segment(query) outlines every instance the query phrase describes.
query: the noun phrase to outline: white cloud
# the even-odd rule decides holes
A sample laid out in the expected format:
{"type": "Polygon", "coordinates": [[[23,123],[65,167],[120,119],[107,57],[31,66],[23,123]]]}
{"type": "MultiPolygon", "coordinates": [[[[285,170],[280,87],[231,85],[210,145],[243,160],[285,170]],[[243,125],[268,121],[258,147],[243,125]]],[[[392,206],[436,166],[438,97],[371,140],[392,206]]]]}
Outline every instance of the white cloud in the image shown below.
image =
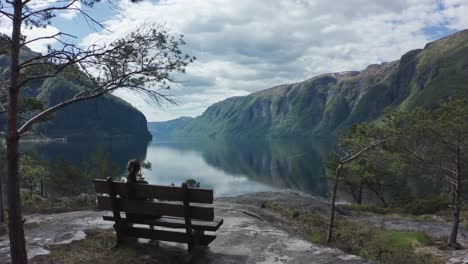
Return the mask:
{"type": "MultiPolygon", "coordinates": [[[[30,40],[46,36],[51,36],[56,34],[60,31],[55,27],[49,26],[45,28],[35,28],[31,29],[26,27],[23,28],[23,34],[27,36],[27,40],[30,40]]],[[[58,41],[54,39],[40,39],[42,40],[35,41],[29,44],[28,47],[34,51],[38,52],[43,53],[47,52],[47,46],[55,44],[58,41]]]]}
{"type": "Polygon", "coordinates": [[[65,19],[70,20],[74,18],[78,15],[79,15],[79,9],[83,8],[82,7],[82,5],[80,1],[75,1],[70,7],[70,9],[64,11],[59,13],[58,16],[65,19]]]}
{"type": "MultiPolygon", "coordinates": [[[[22,34],[26,36],[26,40],[32,40],[41,37],[54,35],[60,31],[55,27],[51,26],[44,28],[31,28],[23,25],[22,30],[22,34]]],[[[43,53],[47,51],[47,46],[52,45],[57,42],[55,39],[40,39],[42,40],[34,41],[27,46],[34,51],[43,53]]],[[[12,27],[11,20],[5,17],[0,17],[0,32],[7,35],[11,35],[12,27]]]]}
{"type": "Polygon", "coordinates": [[[242,95],[280,84],[304,80],[320,73],[362,69],[373,63],[396,60],[409,50],[423,47],[426,43],[450,31],[468,28],[468,0],[394,0],[390,1],[358,0],[334,1],[322,0],[163,0],[154,2],[146,1],[133,5],[126,0],[121,0],[118,4],[122,11],[103,23],[111,30],[90,34],[83,40],[84,44],[107,41],[120,37],[130,30],[148,22],[164,23],[175,33],[184,34],[187,42],[184,50],[199,59],[189,67],[185,76],[177,76],[185,83],[185,87],[173,89],[179,101],[179,106],[170,106],[163,111],[126,92],[117,93],[132,103],[144,112],[149,120],[163,120],[184,115],[195,116],[202,113],[211,103],[236,95],[242,95]]]}
{"type": "MultiPolygon", "coordinates": [[[[51,36],[59,32],[59,28],[55,26],[39,27],[29,27],[23,24],[22,30],[22,34],[26,36],[27,40],[32,40],[37,38],[51,36]]],[[[34,11],[42,10],[51,6],[64,6],[74,0],[67,0],[58,2],[54,0],[33,0],[27,4],[27,7],[34,11]]],[[[27,46],[34,51],[43,53],[47,51],[47,46],[56,44],[58,40],[54,39],[40,39],[42,40],[34,41],[27,46]]],[[[54,14],[60,17],[66,19],[73,19],[79,12],[75,9],[78,9],[82,7],[81,1],[77,1],[71,5],[70,10],[58,11],[54,14]]],[[[0,33],[11,35],[12,28],[12,24],[11,20],[4,16],[0,16],[0,33]]],[[[12,12],[12,6],[5,6],[4,10],[8,12],[12,12]]]]}

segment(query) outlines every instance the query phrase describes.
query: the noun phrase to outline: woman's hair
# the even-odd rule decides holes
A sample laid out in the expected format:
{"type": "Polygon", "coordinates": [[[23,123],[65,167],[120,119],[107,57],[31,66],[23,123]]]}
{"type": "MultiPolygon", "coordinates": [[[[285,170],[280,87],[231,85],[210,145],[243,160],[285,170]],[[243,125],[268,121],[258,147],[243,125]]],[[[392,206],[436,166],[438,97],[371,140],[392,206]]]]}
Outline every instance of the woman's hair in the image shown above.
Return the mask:
{"type": "Polygon", "coordinates": [[[133,159],[131,160],[129,160],[127,164],[127,170],[128,174],[127,178],[127,182],[136,182],[138,173],[140,172],[141,168],[141,164],[139,160],[133,159]]]}

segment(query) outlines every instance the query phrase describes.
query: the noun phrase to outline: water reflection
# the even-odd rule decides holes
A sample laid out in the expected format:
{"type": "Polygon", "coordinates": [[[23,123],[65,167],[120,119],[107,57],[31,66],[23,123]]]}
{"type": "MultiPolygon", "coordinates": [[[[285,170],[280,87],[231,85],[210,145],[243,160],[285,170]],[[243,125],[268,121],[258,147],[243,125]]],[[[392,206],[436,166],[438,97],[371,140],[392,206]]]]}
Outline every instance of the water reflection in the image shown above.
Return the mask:
{"type": "Polygon", "coordinates": [[[134,158],[144,160],[146,157],[146,153],[149,142],[147,141],[133,141],[119,140],[93,141],[74,141],[66,143],[39,143],[21,142],[21,151],[24,153],[32,153],[38,157],[49,162],[63,159],[75,165],[79,166],[83,164],[83,162],[89,162],[92,158],[100,149],[104,150],[109,157],[116,165],[120,167],[123,173],[127,161],[134,158]]]}
{"type": "Polygon", "coordinates": [[[179,142],[161,142],[155,141],[150,143],[144,142],[113,141],[87,142],[70,142],[66,144],[49,143],[51,144],[24,143],[21,147],[23,152],[34,152],[42,158],[48,161],[53,161],[62,158],[78,166],[85,161],[89,161],[99,148],[103,148],[115,164],[119,165],[123,175],[125,165],[128,160],[134,158],[151,161],[153,167],[151,171],[144,171],[144,176],[150,183],[168,185],[173,183],[178,186],[187,179],[195,179],[201,183],[201,187],[213,188],[217,196],[229,196],[262,191],[295,190],[315,195],[325,196],[327,192],[327,184],[323,177],[323,166],[329,142],[322,139],[313,140],[253,141],[206,141],[194,140],[179,142]]]}
{"type": "Polygon", "coordinates": [[[316,195],[325,196],[327,191],[326,181],[322,178],[324,150],[327,142],[322,140],[318,141],[297,141],[291,140],[283,141],[206,141],[194,140],[174,143],[154,143],[149,146],[146,158],[153,163],[153,170],[146,173],[149,181],[162,184],[179,183],[189,178],[193,178],[201,182],[202,186],[214,188],[218,195],[234,195],[259,191],[272,190],[296,190],[316,195]]]}
{"type": "Polygon", "coordinates": [[[228,172],[207,163],[199,151],[193,149],[189,149],[177,144],[165,144],[155,143],[149,146],[147,154],[147,160],[151,162],[153,167],[151,171],[145,171],[144,174],[148,182],[158,184],[169,185],[173,183],[178,186],[187,179],[195,179],[200,182],[202,188],[213,188],[215,192],[216,196],[230,196],[261,191],[280,190],[272,186],[254,181],[242,174],[237,174],[228,172]]]}

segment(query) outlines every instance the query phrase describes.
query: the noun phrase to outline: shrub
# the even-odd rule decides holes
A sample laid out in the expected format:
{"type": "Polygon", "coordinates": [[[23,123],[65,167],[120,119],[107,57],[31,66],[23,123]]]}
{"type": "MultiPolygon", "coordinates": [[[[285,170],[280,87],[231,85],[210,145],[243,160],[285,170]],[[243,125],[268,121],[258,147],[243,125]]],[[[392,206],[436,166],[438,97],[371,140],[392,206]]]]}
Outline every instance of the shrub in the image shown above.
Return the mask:
{"type": "MultiPolygon", "coordinates": [[[[416,245],[432,245],[431,237],[421,232],[401,231],[388,230],[370,225],[364,225],[337,218],[332,246],[340,249],[346,252],[385,264],[392,264],[396,263],[403,264],[407,263],[416,264],[440,264],[445,262],[434,256],[421,254],[415,252],[416,245]]],[[[295,209],[285,207],[273,202],[266,202],[263,207],[276,212],[292,221],[297,225],[302,227],[304,238],[314,243],[325,244],[325,233],[327,229],[327,220],[321,215],[303,211],[299,212],[295,209]]],[[[377,206],[351,206],[357,209],[376,212],[377,206]]]]}
{"type": "Polygon", "coordinates": [[[433,214],[438,212],[449,208],[449,201],[447,198],[443,197],[432,197],[434,198],[424,199],[418,199],[408,203],[402,208],[404,213],[412,214],[416,215],[427,214],[433,214]]]}

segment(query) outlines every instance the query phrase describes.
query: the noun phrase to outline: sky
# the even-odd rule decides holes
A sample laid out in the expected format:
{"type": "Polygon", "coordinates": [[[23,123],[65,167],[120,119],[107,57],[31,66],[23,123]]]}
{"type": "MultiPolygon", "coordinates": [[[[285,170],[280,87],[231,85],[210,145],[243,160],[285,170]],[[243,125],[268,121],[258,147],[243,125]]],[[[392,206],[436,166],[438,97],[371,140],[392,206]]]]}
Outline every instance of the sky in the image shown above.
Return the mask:
{"type": "MultiPolygon", "coordinates": [[[[367,65],[396,60],[410,50],[424,47],[426,43],[468,28],[468,0],[289,0],[166,0],[154,1],[144,0],[137,5],[125,0],[113,0],[114,8],[104,1],[86,10],[91,16],[105,25],[106,29],[89,26],[85,19],[75,12],[64,12],[57,14],[50,27],[38,29],[24,29],[24,34],[30,38],[62,31],[77,36],[76,42],[84,46],[94,43],[109,42],[123,36],[130,31],[145,23],[164,24],[172,34],[183,34],[187,43],[183,48],[184,52],[197,57],[196,62],[188,66],[186,74],[174,76],[183,84],[172,89],[178,105],[167,105],[162,109],[154,104],[125,90],[117,91],[115,95],[122,97],[143,112],[149,121],[164,121],[183,116],[198,116],[209,106],[228,97],[245,95],[281,84],[301,81],[323,73],[356,70],[363,70],[367,65]]],[[[11,33],[11,26],[4,17],[0,17],[0,32],[11,33]]],[[[54,41],[37,43],[29,48],[44,53],[47,44],[55,45],[54,41]]],[[[36,6],[47,5],[51,0],[32,0],[36,6]]]]}

